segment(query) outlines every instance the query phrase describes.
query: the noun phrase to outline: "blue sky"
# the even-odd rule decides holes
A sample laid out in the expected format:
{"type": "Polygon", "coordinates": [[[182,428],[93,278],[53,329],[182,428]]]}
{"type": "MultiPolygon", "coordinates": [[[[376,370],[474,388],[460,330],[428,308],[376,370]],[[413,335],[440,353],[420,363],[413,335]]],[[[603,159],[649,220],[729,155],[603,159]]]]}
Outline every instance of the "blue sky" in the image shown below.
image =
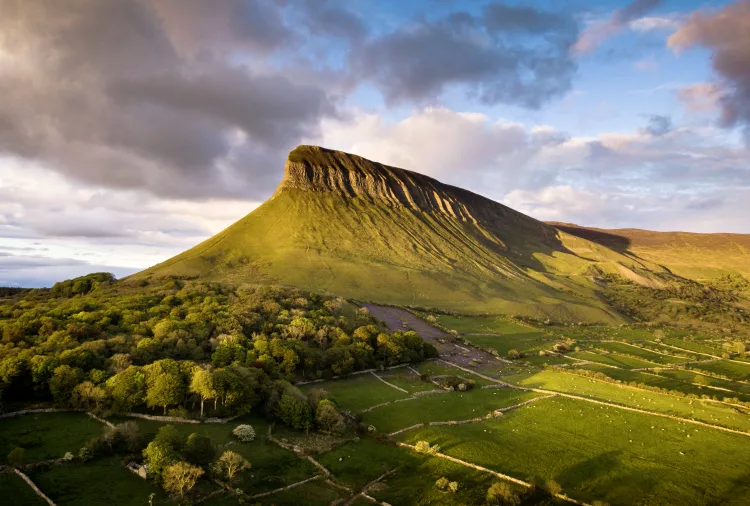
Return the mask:
{"type": "Polygon", "coordinates": [[[82,0],[61,0],[40,5],[23,4],[0,21],[0,182],[0,285],[46,286],[59,279],[101,269],[124,275],[168,258],[230,225],[271,195],[281,177],[286,153],[299,143],[320,144],[417,171],[478,192],[540,219],[611,228],[750,233],[744,202],[750,197],[748,134],[750,122],[750,0],[711,2],[666,0],[564,1],[328,0],[102,0],[84,9],[82,0]]]}

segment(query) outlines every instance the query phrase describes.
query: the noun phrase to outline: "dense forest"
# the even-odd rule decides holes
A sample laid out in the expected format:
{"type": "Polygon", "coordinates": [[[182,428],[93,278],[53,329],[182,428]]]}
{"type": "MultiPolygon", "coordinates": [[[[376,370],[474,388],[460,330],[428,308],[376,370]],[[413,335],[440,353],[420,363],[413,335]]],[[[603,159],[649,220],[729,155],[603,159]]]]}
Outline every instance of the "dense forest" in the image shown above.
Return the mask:
{"type": "Polygon", "coordinates": [[[365,309],[359,309],[342,299],[274,286],[247,286],[235,287],[189,280],[116,281],[111,274],[98,273],[55,284],[52,288],[10,293],[0,300],[0,389],[4,410],[45,403],[106,413],[135,411],[182,416],[228,416],[258,410],[297,429],[309,429],[315,420],[311,403],[293,386],[294,382],[349,374],[357,370],[419,361],[436,355],[436,349],[414,332],[389,332],[378,325],[365,309]]]}

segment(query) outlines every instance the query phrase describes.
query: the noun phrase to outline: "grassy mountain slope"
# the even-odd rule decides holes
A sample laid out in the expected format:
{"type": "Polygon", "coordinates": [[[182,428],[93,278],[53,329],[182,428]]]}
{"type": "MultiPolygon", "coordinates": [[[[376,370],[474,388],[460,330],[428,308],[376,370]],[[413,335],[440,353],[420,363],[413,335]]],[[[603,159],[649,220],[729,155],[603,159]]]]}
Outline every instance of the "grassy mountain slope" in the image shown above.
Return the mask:
{"type": "Polygon", "coordinates": [[[634,255],[665,267],[675,274],[698,281],[706,281],[729,275],[739,275],[750,279],[750,235],[721,233],[707,234],[680,232],[659,232],[636,229],[598,229],[563,223],[549,223],[558,229],[572,235],[592,241],[627,255],[634,255]]]}
{"type": "Polygon", "coordinates": [[[177,275],[233,282],[273,282],[377,302],[426,306],[468,312],[504,313],[567,320],[617,322],[623,319],[601,299],[596,276],[603,273],[618,274],[645,286],[661,287],[671,274],[652,261],[548,225],[466,190],[446,185],[424,175],[379,164],[354,155],[303,145],[290,153],[283,180],[272,198],[229,228],[184,253],[135,275],[139,278],[177,275]]]}

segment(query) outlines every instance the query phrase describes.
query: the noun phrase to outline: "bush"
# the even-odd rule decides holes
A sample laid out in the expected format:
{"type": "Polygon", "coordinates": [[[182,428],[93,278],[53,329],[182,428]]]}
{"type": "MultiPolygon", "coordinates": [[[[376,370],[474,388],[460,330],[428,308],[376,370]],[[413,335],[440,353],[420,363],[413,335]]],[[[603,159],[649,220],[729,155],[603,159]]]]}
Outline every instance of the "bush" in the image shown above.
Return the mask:
{"type": "Polygon", "coordinates": [[[10,466],[15,467],[19,467],[23,465],[25,461],[25,450],[20,447],[16,447],[8,453],[7,459],[10,466]]]}
{"type": "Polygon", "coordinates": [[[415,444],[415,449],[417,452],[426,454],[430,455],[434,455],[439,452],[441,446],[437,445],[432,446],[426,441],[420,441],[415,444]]]}
{"type": "Polygon", "coordinates": [[[496,482],[488,489],[486,497],[486,502],[491,505],[497,505],[516,506],[520,504],[521,502],[519,494],[506,482],[496,482]]]}
{"type": "Polygon", "coordinates": [[[250,442],[254,440],[256,435],[254,428],[251,425],[243,424],[237,426],[231,433],[236,437],[242,442],[250,442]]]}
{"type": "Polygon", "coordinates": [[[93,453],[90,448],[86,447],[83,447],[79,450],[78,457],[81,461],[85,462],[89,460],[93,457],[93,453]]]}
{"type": "Polygon", "coordinates": [[[457,481],[456,481],[449,482],[448,487],[448,488],[451,492],[456,493],[459,487],[459,483],[457,481]]]}
{"type": "Polygon", "coordinates": [[[435,487],[439,489],[440,490],[446,490],[449,484],[449,480],[444,477],[440,477],[435,483],[435,487]]]}
{"type": "Polygon", "coordinates": [[[507,354],[507,358],[511,360],[516,360],[520,358],[521,358],[521,353],[516,349],[510,349],[507,354]]]}

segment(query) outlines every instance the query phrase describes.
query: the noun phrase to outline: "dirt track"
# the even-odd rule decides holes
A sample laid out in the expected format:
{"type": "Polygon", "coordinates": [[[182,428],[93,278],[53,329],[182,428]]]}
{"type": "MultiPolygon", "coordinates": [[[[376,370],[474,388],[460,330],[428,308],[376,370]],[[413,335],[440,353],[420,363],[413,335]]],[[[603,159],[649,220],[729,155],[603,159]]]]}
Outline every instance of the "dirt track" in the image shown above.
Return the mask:
{"type": "Polygon", "coordinates": [[[496,370],[501,363],[490,354],[480,350],[453,343],[450,335],[443,331],[429,324],[405,310],[390,307],[366,304],[362,306],[367,308],[374,317],[384,322],[391,331],[405,330],[412,330],[418,333],[422,338],[435,346],[443,359],[464,366],[471,366],[471,360],[480,360],[480,364],[475,362],[474,367],[481,370],[490,366],[496,370]]]}

